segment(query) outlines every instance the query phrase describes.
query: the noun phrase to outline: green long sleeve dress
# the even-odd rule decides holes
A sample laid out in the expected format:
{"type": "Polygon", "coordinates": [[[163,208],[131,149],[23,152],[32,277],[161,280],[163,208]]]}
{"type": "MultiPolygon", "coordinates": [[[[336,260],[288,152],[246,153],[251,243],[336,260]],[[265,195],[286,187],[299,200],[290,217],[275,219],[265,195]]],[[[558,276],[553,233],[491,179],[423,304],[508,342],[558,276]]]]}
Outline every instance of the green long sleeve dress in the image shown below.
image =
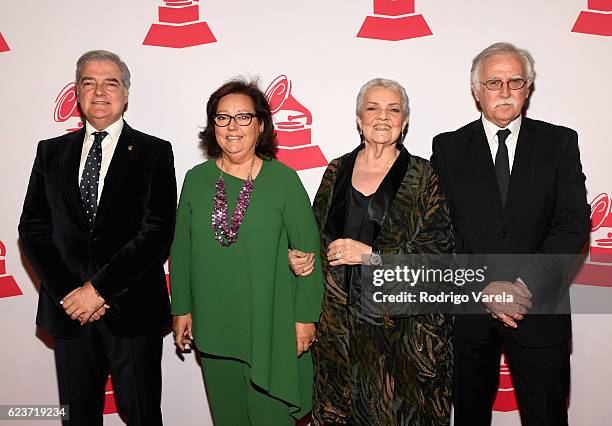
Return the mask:
{"type": "MultiPolygon", "coordinates": [[[[252,382],[293,407],[292,416],[298,419],[310,411],[312,404],[312,363],[309,351],[297,359],[295,322],[309,323],[319,321],[324,286],[319,257],[320,246],[319,235],[307,194],[296,172],[276,160],[265,160],[255,180],[249,206],[239,232],[237,242],[229,247],[221,246],[214,238],[211,221],[215,184],[221,172],[213,159],[193,167],[186,175],[181,193],[170,263],[172,315],[192,313],[195,344],[202,353],[239,359],[249,365],[252,382]],[[287,247],[315,253],[315,271],[307,277],[295,277],[288,268],[287,247]]],[[[230,221],[243,180],[224,173],[230,221]]]]}

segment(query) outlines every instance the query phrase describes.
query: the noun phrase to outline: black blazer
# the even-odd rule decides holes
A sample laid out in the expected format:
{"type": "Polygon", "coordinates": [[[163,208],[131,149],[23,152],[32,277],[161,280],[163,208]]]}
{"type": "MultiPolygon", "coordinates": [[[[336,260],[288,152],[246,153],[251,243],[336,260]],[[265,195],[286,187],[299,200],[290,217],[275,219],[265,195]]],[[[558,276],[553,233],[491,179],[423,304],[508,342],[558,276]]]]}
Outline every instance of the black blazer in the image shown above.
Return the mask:
{"type": "MultiPolygon", "coordinates": [[[[433,139],[432,163],[438,170],[441,187],[447,198],[456,233],[456,248],[458,253],[519,254],[541,253],[540,260],[554,255],[579,253],[588,240],[590,228],[590,208],[586,201],[585,179],[580,162],[577,134],[574,130],[524,117],[522,122],[516,148],[506,204],[502,207],[493,161],[481,120],[477,120],[455,131],[441,134],[433,139]]],[[[517,342],[527,346],[544,346],[565,342],[571,335],[570,315],[527,315],[513,332],[517,342]]],[[[547,290],[550,294],[559,291],[560,279],[556,274],[540,275],[541,265],[531,262],[522,266],[514,278],[522,278],[531,289],[537,287],[537,302],[541,301],[547,290]]],[[[482,337],[494,320],[489,316],[466,315],[457,317],[455,334],[482,337]]]]}
{"type": "Polygon", "coordinates": [[[170,320],[168,295],[163,267],[173,237],[176,206],[176,184],[171,143],[134,130],[125,123],[106,176],[93,229],[89,229],[82,205],[78,184],[78,174],[85,129],[39,142],[19,225],[19,234],[23,248],[41,282],[36,324],[54,336],[70,337],[79,333],[81,326],[66,315],[58,302],[69,292],[89,280],[111,307],[103,318],[110,330],[116,334],[133,335],[156,331],[170,320]]]}

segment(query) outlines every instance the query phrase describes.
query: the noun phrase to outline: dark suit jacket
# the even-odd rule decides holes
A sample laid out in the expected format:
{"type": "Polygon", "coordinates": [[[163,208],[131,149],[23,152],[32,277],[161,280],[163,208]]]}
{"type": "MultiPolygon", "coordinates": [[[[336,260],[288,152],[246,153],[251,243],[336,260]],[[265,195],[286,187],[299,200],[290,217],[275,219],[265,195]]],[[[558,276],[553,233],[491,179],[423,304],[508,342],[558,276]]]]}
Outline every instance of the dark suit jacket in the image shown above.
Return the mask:
{"type": "MultiPolygon", "coordinates": [[[[481,120],[477,120],[455,131],[441,134],[433,139],[432,163],[438,170],[442,190],[446,194],[456,233],[457,253],[520,254],[541,254],[519,268],[511,279],[522,278],[530,288],[536,289],[535,302],[541,302],[548,295],[562,292],[559,269],[551,273],[549,266],[543,268],[542,263],[558,255],[579,253],[588,240],[590,228],[590,209],[586,201],[585,177],[582,172],[576,132],[570,129],[523,117],[516,148],[506,204],[502,207],[493,161],[481,120]]],[[[571,332],[570,315],[532,315],[528,314],[513,332],[517,342],[527,346],[543,346],[560,343],[569,339],[571,332]]],[[[494,320],[489,316],[466,315],[457,317],[455,334],[482,337],[494,320]]]]}
{"type": "Polygon", "coordinates": [[[176,206],[176,184],[171,143],[134,130],[125,123],[106,176],[93,229],[89,229],[83,209],[78,184],[78,174],[85,129],[39,142],[19,225],[19,234],[23,248],[42,284],[38,302],[37,325],[52,335],[68,337],[78,334],[81,326],[66,315],[58,302],[69,292],[89,280],[111,307],[102,319],[113,333],[131,335],[154,332],[170,319],[168,295],[163,264],[167,257],[173,236],[176,206]]]}

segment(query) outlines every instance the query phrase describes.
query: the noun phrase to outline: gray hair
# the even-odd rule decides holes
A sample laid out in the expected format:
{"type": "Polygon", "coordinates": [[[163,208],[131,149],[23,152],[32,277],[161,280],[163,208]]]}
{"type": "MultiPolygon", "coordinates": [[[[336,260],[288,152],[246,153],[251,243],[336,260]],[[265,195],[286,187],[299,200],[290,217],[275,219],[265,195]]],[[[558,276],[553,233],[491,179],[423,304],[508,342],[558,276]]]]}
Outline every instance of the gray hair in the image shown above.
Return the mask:
{"type": "Polygon", "coordinates": [[[356,103],[356,115],[359,115],[363,108],[364,99],[367,92],[370,88],[380,87],[391,88],[397,92],[400,95],[402,111],[405,118],[407,118],[409,114],[409,99],[404,87],[394,80],[381,78],[374,78],[365,83],[361,88],[357,96],[356,103]]]}
{"type": "Polygon", "coordinates": [[[491,45],[480,52],[472,61],[471,74],[471,84],[473,91],[478,87],[480,70],[485,60],[496,54],[506,54],[516,56],[522,63],[524,69],[527,74],[527,87],[531,86],[535,77],[535,73],[534,66],[535,62],[530,52],[525,49],[521,49],[510,43],[504,42],[499,42],[491,45]]]}
{"type": "Polygon", "coordinates": [[[75,78],[75,83],[78,85],[82,69],[88,61],[109,61],[115,63],[118,67],[120,71],[123,85],[129,90],[130,86],[130,72],[125,62],[123,62],[119,56],[112,52],[104,50],[93,50],[85,53],[77,60],[75,78]]]}

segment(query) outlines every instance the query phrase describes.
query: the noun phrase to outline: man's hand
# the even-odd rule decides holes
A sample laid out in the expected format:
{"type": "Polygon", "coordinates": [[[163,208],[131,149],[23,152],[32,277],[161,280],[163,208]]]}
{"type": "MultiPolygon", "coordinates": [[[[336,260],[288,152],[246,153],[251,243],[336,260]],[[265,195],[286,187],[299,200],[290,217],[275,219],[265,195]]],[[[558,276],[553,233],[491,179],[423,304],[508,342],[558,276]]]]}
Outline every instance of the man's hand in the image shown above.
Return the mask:
{"type": "Polygon", "coordinates": [[[104,304],[100,309],[99,307],[98,311],[94,312],[87,322],[92,323],[100,319],[105,314],[106,310],[110,308],[110,306],[106,304],[104,304]]]}
{"type": "Polygon", "coordinates": [[[191,345],[193,341],[192,328],[192,317],[191,313],[184,314],[186,315],[173,316],[173,331],[175,343],[180,350],[184,352],[191,349],[185,345],[191,345]]]}
{"type": "Polygon", "coordinates": [[[315,341],[316,333],[316,329],[314,323],[304,323],[296,322],[297,352],[297,357],[301,356],[304,352],[308,351],[310,347],[315,341]]]}
{"type": "Polygon", "coordinates": [[[493,317],[501,321],[507,326],[514,328],[518,327],[517,321],[523,319],[529,309],[532,305],[530,300],[532,295],[526,286],[516,282],[514,283],[506,281],[493,281],[482,292],[482,296],[501,296],[505,294],[507,298],[512,296],[512,302],[484,302],[487,308],[487,311],[491,313],[493,317]]]}
{"type": "Polygon", "coordinates": [[[62,305],[66,314],[70,316],[72,320],[78,320],[82,326],[87,323],[94,313],[95,313],[101,308],[105,306],[105,300],[97,292],[90,281],[89,281],[72,291],[62,299],[62,305]]]}
{"type": "Polygon", "coordinates": [[[314,253],[308,253],[297,250],[288,250],[288,259],[290,268],[295,276],[308,276],[314,269],[314,253]]]}

